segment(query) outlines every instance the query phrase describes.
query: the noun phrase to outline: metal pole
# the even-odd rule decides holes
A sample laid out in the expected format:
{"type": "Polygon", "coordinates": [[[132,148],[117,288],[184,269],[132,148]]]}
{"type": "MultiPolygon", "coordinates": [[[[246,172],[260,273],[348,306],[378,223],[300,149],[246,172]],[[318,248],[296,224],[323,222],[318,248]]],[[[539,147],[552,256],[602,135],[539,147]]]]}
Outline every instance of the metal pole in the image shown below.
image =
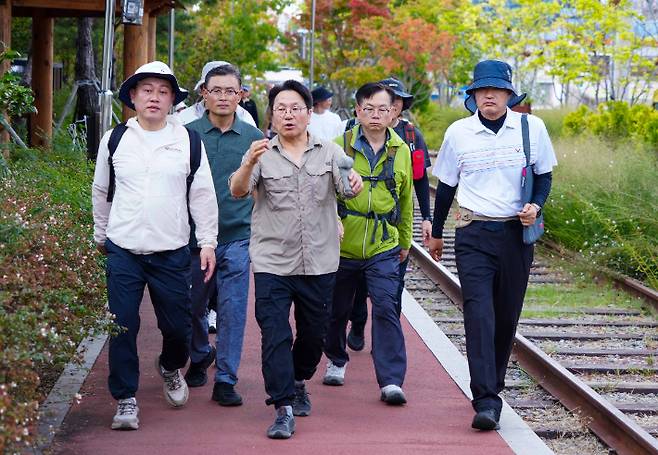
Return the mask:
{"type": "Polygon", "coordinates": [[[175,9],[172,7],[170,11],[169,24],[169,58],[168,62],[170,67],[173,72],[174,68],[174,49],[175,27],[175,9]]]}
{"type": "Polygon", "coordinates": [[[113,94],[110,88],[112,71],[112,65],[114,42],[115,0],[106,0],[104,36],[103,63],[100,98],[101,113],[100,118],[100,136],[110,129],[112,118],[112,100],[113,94]]]}
{"type": "Polygon", "coordinates": [[[315,20],[316,4],[316,0],[312,0],[311,13],[311,23],[310,46],[310,60],[309,83],[309,89],[312,90],[314,82],[314,64],[315,30],[315,20]]]}

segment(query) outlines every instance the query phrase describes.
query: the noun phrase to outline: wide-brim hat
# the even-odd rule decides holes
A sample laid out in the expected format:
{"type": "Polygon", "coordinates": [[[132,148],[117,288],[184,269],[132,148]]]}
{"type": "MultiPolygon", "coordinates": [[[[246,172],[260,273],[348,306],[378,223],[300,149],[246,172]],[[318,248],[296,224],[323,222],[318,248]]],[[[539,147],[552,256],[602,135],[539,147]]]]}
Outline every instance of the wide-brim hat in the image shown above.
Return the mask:
{"type": "Polygon", "coordinates": [[[164,63],[160,61],[154,61],[143,65],[136,70],[136,72],[122,83],[119,92],[119,99],[129,108],[135,110],[135,107],[130,97],[130,90],[136,87],[137,83],[142,80],[151,77],[162,79],[169,81],[175,96],[173,105],[180,103],[187,97],[188,92],[180,87],[176,78],[170,68],[164,63]]]}
{"type": "Polygon", "coordinates": [[[508,102],[508,107],[512,107],[520,103],[526,98],[526,94],[518,94],[512,83],[512,69],[510,65],[504,62],[496,60],[485,60],[480,62],[475,66],[473,74],[473,82],[465,91],[468,96],[464,102],[465,107],[473,114],[477,109],[477,107],[474,94],[475,90],[482,88],[498,88],[510,91],[513,94],[508,102]]]}
{"type": "Polygon", "coordinates": [[[388,78],[380,81],[379,83],[392,89],[394,93],[397,97],[401,98],[403,102],[402,110],[404,111],[409,109],[413,103],[414,97],[413,95],[407,92],[402,82],[394,78],[388,78]]]}
{"type": "Polygon", "coordinates": [[[313,105],[315,104],[329,99],[333,97],[334,93],[322,86],[315,88],[311,93],[313,105]]]}
{"type": "Polygon", "coordinates": [[[205,82],[206,76],[211,70],[220,66],[228,65],[231,63],[224,61],[208,61],[204,66],[202,70],[201,77],[195,86],[194,90],[198,92],[201,87],[205,82]]]}

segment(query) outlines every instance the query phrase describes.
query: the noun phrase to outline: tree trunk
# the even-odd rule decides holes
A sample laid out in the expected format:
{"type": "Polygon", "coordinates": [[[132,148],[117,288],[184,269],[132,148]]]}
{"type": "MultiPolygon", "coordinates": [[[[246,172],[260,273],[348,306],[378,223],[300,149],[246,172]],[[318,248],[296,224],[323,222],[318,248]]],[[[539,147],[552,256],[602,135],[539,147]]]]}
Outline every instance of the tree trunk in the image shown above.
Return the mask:
{"type": "Polygon", "coordinates": [[[98,108],[98,94],[96,89],[91,81],[96,81],[95,62],[92,38],[92,32],[93,18],[84,17],[78,19],[77,51],[75,69],[75,76],[76,82],[80,81],[83,83],[78,87],[76,108],[74,117],[77,122],[85,117],[91,118],[94,113],[98,108]]]}

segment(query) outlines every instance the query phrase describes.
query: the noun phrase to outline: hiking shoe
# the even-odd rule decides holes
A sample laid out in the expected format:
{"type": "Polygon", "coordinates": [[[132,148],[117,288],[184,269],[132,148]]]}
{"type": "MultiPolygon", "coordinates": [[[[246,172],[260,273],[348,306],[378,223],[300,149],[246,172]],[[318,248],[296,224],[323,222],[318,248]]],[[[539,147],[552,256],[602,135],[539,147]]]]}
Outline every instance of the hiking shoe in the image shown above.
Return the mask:
{"type": "Polygon", "coordinates": [[[209,334],[213,334],[217,333],[216,324],[216,319],[217,313],[213,310],[212,309],[208,311],[207,319],[208,321],[208,332],[209,334]]]}
{"type": "Polygon", "coordinates": [[[396,385],[388,385],[381,388],[381,394],[380,399],[388,404],[393,405],[401,405],[406,403],[407,401],[404,393],[400,387],[396,385]]]}
{"type": "Polygon", "coordinates": [[[349,332],[347,338],[347,343],[348,347],[354,351],[360,351],[364,349],[365,343],[365,337],[363,328],[358,328],[353,324],[352,324],[349,332]]]}
{"type": "Polygon", "coordinates": [[[295,421],[291,406],[282,406],[276,409],[276,418],[273,424],[267,429],[267,436],[272,439],[288,439],[295,433],[295,421]]]}
{"type": "Polygon", "coordinates": [[[472,423],[472,428],[477,429],[484,431],[498,430],[500,427],[498,422],[499,418],[495,410],[493,409],[488,409],[477,412],[474,417],[472,423]]]}
{"type": "Polygon", "coordinates": [[[309,416],[311,412],[311,403],[307,392],[304,384],[303,383],[300,385],[295,384],[295,395],[292,406],[292,411],[294,416],[309,416]]]}
{"type": "Polygon", "coordinates": [[[218,402],[219,405],[224,406],[239,406],[243,404],[242,397],[235,390],[233,385],[228,383],[220,382],[216,382],[214,385],[212,395],[212,400],[218,402]]]}
{"type": "Polygon", "coordinates": [[[118,400],[117,411],[113,418],[113,421],[111,427],[114,430],[135,430],[139,428],[139,423],[138,414],[139,410],[135,397],[118,400]]]}
{"type": "Polygon", "coordinates": [[[188,387],[199,387],[205,385],[207,382],[207,368],[211,365],[215,358],[216,354],[216,348],[211,345],[211,350],[201,362],[191,362],[189,367],[184,377],[188,387]]]}
{"type": "Polygon", "coordinates": [[[341,367],[337,366],[330,360],[327,361],[327,367],[325,375],[323,379],[323,384],[327,385],[338,386],[342,386],[344,383],[344,379],[346,367],[346,364],[341,367]]]}
{"type": "Polygon", "coordinates": [[[156,368],[161,377],[164,379],[164,383],[163,388],[166,401],[173,407],[181,407],[187,402],[189,394],[188,386],[179,368],[172,371],[165,370],[161,365],[159,355],[156,359],[156,368]]]}

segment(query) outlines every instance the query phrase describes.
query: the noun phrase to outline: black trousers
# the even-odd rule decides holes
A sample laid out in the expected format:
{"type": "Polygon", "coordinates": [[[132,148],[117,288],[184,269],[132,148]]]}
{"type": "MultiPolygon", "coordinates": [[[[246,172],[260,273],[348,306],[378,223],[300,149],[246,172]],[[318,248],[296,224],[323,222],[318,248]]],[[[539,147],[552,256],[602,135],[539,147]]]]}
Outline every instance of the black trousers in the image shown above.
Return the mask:
{"type": "Polygon", "coordinates": [[[502,222],[486,221],[474,221],[470,225],[456,230],[455,249],[457,266],[464,303],[464,318],[467,354],[471,379],[472,404],[476,412],[487,409],[502,410],[502,401],[498,395],[503,390],[506,370],[518,321],[522,308],[533,256],[533,246],[522,244],[522,225],[517,221],[502,222]]]}
{"type": "Polygon", "coordinates": [[[335,273],[314,276],[306,275],[282,276],[266,273],[254,273],[256,303],[255,308],[256,318],[261,330],[262,368],[266,391],[269,396],[265,404],[273,404],[277,407],[291,405],[294,397],[294,381],[311,379],[321,359],[335,282],[335,273]],[[294,313],[296,328],[296,337],[293,344],[293,336],[289,321],[290,309],[294,299],[294,313]]]}
{"type": "Polygon", "coordinates": [[[139,362],[137,350],[137,337],[140,326],[139,310],[145,287],[147,285],[157,320],[158,327],[163,336],[160,362],[164,368],[171,371],[184,367],[189,357],[191,330],[191,291],[190,252],[187,246],[175,250],[143,255],[134,254],[114,244],[111,240],[107,239],[105,245],[107,252],[107,286],[110,312],[114,314],[116,324],[126,329],[109,338],[109,373],[108,384],[112,395],[116,400],[134,397],[138,389],[139,371],[139,362]]]}

